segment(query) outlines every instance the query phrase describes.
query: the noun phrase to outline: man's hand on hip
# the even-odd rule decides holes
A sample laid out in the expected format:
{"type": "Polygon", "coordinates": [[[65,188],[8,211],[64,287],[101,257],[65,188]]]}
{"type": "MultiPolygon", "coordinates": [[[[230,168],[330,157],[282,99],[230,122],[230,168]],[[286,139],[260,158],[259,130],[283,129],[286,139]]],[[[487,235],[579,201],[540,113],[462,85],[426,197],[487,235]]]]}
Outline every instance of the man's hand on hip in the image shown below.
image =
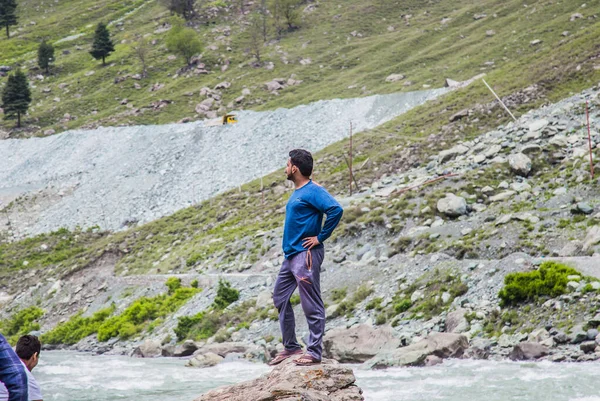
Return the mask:
{"type": "Polygon", "coordinates": [[[315,236],[313,237],[308,237],[303,239],[303,247],[309,250],[316,246],[320,244],[320,243],[317,237],[315,236]]]}

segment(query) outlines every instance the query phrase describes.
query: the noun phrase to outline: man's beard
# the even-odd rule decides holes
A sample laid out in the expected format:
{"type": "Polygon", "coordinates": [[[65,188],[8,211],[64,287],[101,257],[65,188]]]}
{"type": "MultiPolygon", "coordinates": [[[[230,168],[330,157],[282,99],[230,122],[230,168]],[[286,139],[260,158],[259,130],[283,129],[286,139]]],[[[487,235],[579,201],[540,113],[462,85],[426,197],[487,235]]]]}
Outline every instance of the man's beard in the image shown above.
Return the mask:
{"type": "Polygon", "coordinates": [[[286,174],[287,178],[287,180],[293,181],[293,175],[291,174],[286,174]]]}

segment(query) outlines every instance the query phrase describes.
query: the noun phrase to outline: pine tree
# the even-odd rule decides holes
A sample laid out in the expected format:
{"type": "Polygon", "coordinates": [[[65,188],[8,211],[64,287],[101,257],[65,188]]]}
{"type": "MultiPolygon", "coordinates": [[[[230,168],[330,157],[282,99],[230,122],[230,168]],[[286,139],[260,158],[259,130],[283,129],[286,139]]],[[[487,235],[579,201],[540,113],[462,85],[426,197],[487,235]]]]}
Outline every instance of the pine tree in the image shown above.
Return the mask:
{"type": "Polygon", "coordinates": [[[49,68],[51,63],[54,59],[54,49],[52,45],[44,40],[40,45],[38,49],[38,63],[39,67],[45,69],[47,74],[49,74],[49,68]]]}
{"type": "Polygon", "coordinates": [[[20,128],[21,124],[21,115],[26,113],[31,102],[31,94],[27,77],[21,70],[17,70],[16,72],[8,77],[7,85],[5,87],[2,96],[2,108],[4,109],[5,119],[12,119],[17,118],[17,128],[20,128]]]}
{"type": "Polygon", "coordinates": [[[90,53],[96,60],[102,59],[103,65],[105,65],[105,58],[115,51],[114,45],[110,38],[110,34],[105,24],[99,23],[96,29],[94,37],[94,41],[90,53]]]}
{"type": "Polygon", "coordinates": [[[13,25],[17,25],[17,16],[16,11],[17,5],[16,0],[0,0],[0,26],[5,26],[7,38],[10,38],[10,34],[9,27],[13,25]]]}

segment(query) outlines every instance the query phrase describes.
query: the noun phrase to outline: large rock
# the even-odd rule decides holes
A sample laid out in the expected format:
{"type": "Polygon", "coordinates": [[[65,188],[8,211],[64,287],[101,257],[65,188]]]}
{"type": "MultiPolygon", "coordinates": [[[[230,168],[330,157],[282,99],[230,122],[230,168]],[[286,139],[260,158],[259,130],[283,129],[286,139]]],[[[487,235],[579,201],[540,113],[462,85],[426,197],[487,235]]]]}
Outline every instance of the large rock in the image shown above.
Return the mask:
{"type": "Polygon", "coordinates": [[[289,358],[267,374],[257,379],[239,384],[219,388],[211,391],[199,397],[195,401],[296,401],[304,400],[309,401],[360,401],[364,400],[361,389],[355,385],[355,378],[351,369],[340,365],[335,361],[325,360],[319,365],[307,367],[298,367],[289,358]]]}
{"type": "Polygon", "coordinates": [[[261,292],[260,292],[258,296],[257,295],[256,305],[255,305],[257,309],[262,309],[266,308],[273,307],[273,301],[272,294],[270,290],[266,290],[261,292]]]}
{"type": "Polygon", "coordinates": [[[335,359],[340,362],[345,363],[362,363],[376,355],[380,352],[391,351],[399,347],[401,343],[399,339],[394,337],[393,332],[390,326],[384,326],[376,328],[365,324],[361,324],[348,329],[344,328],[340,328],[332,330],[326,333],[323,344],[325,357],[335,359]]]}
{"type": "Polygon", "coordinates": [[[440,163],[444,163],[448,161],[453,159],[458,156],[467,153],[470,149],[463,145],[457,145],[450,149],[443,151],[439,153],[439,161],[440,163]]]}
{"type": "Polygon", "coordinates": [[[145,340],[142,344],[135,348],[133,352],[133,356],[145,358],[151,358],[161,356],[162,352],[161,342],[157,340],[145,340]]]}
{"type": "Polygon", "coordinates": [[[169,345],[163,346],[162,351],[162,356],[171,357],[183,357],[192,355],[198,348],[197,344],[191,340],[186,340],[185,342],[179,345],[169,345]]]}
{"type": "Polygon", "coordinates": [[[532,166],[532,162],[530,158],[522,153],[517,153],[509,156],[508,159],[509,165],[512,171],[517,174],[524,177],[528,176],[531,171],[532,166]]]}
{"type": "Polygon", "coordinates": [[[467,214],[467,203],[465,199],[461,197],[451,194],[447,194],[445,198],[440,199],[437,204],[437,208],[439,212],[444,214],[450,217],[456,217],[467,214]]]}
{"type": "Polygon", "coordinates": [[[588,229],[583,245],[583,250],[584,252],[588,250],[593,246],[599,243],[600,243],[600,226],[592,226],[592,227],[588,229]]]}
{"type": "Polygon", "coordinates": [[[395,366],[418,366],[423,365],[428,355],[434,355],[440,358],[457,358],[462,356],[465,350],[469,348],[469,344],[466,336],[461,334],[447,333],[432,333],[427,338],[416,343],[408,346],[396,349],[390,352],[382,352],[366,362],[365,366],[373,369],[377,369],[395,366]]]}
{"type": "Polygon", "coordinates": [[[207,353],[196,355],[192,358],[187,361],[186,366],[189,367],[196,367],[200,368],[211,367],[216,365],[223,361],[224,358],[221,356],[211,352],[207,352],[207,353]]]}
{"type": "Polygon", "coordinates": [[[465,309],[460,308],[450,313],[449,312],[446,318],[446,332],[451,333],[461,333],[465,332],[469,330],[469,324],[465,316],[467,312],[465,309]]]}
{"type": "Polygon", "coordinates": [[[540,358],[549,354],[548,348],[545,346],[538,343],[528,342],[523,342],[515,345],[513,349],[509,355],[509,358],[514,361],[521,360],[531,360],[540,358]]]}

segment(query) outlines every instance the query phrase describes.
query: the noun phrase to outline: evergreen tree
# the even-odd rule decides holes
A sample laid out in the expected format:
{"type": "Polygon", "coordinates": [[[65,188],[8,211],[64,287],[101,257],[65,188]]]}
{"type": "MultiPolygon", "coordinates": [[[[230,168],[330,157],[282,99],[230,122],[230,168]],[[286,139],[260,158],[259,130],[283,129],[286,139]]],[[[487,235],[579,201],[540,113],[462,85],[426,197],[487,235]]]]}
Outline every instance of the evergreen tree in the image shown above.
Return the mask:
{"type": "Polygon", "coordinates": [[[40,45],[38,49],[38,63],[39,67],[45,69],[46,73],[49,74],[49,68],[52,61],[54,61],[54,49],[52,45],[44,40],[40,45]]]}
{"type": "Polygon", "coordinates": [[[2,108],[4,109],[5,119],[12,119],[17,118],[17,128],[20,128],[21,124],[21,115],[26,113],[31,102],[31,94],[27,77],[21,70],[17,70],[16,72],[8,77],[7,85],[5,87],[2,96],[2,108]]]}
{"type": "Polygon", "coordinates": [[[195,4],[196,0],[163,0],[163,4],[164,3],[171,13],[180,15],[186,20],[192,20],[196,15],[195,8],[195,4]]]}
{"type": "Polygon", "coordinates": [[[96,29],[94,37],[94,41],[90,53],[96,60],[102,59],[103,65],[105,65],[105,58],[115,51],[114,45],[110,38],[110,34],[105,24],[99,23],[96,29]]]}
{"type": "Polygon", "coordinates": [[[0,26],[4,26],[6,30],[6,34],[8,39],[10,36],[9,27],[13,25],[17,25],[17,16],[16,11],[17,5],[16,0],[0,0],[0,26]]]}

